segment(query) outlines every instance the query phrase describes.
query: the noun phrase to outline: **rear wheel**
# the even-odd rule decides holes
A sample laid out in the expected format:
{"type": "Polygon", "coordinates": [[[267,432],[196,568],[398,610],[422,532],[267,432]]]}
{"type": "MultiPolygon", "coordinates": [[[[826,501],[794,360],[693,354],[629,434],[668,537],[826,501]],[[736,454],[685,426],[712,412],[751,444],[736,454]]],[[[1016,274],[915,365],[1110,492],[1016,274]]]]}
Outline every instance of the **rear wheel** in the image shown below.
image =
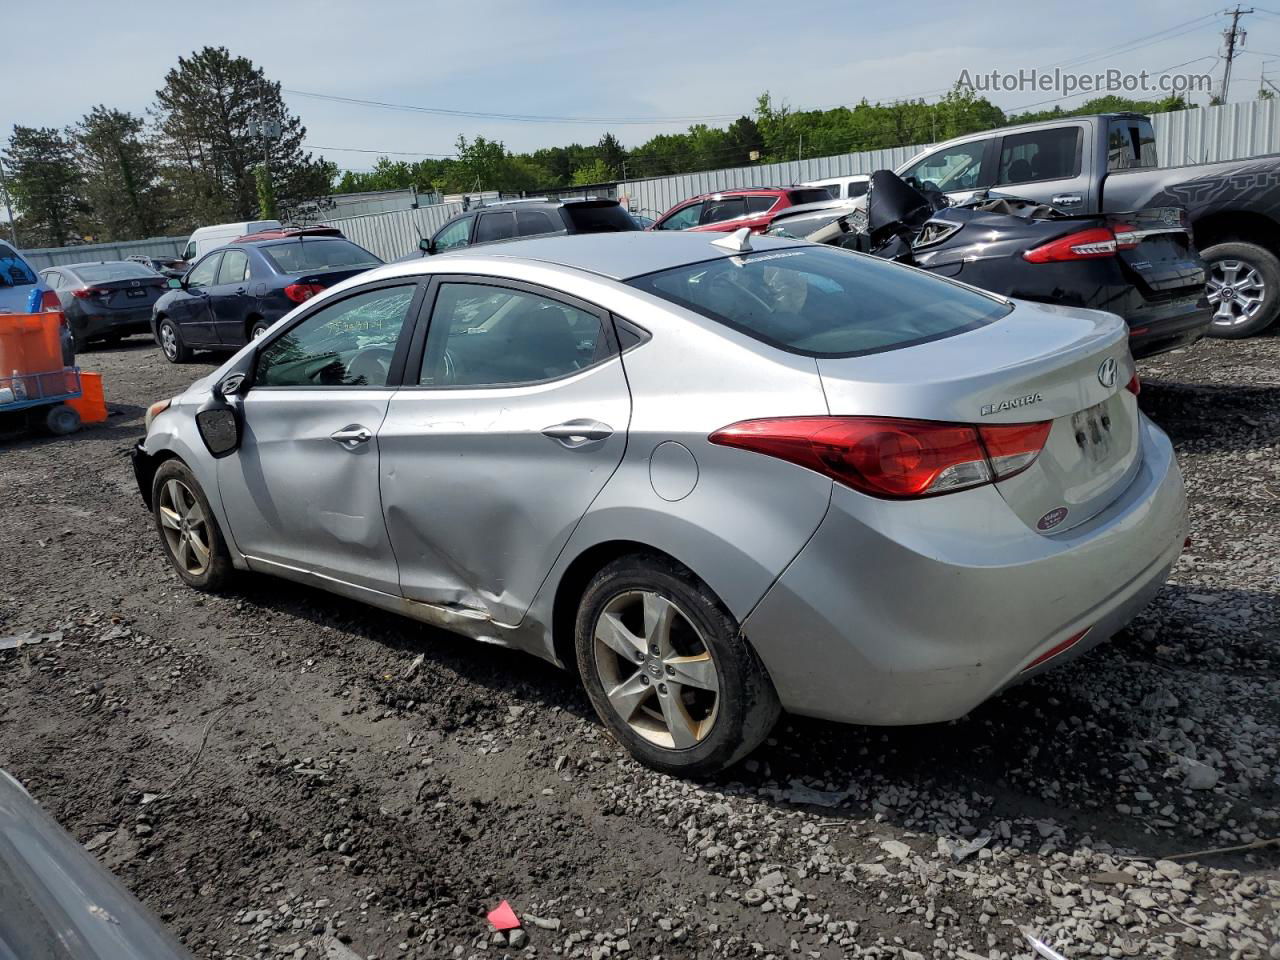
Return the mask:
{"type": "Polygon", "coordinates": [[[578,667],[593,707],[610,732],[641,762],[662,772],[690,776],[709,775],[729,767],[757,747],[769,733],[781,712],[777,696],[759,659],[741,635],[739,626],[711,590],[687,569],[671,561],[654,557],[628,556],[611,563],[590,582],[579,606],[575,636],[578,667]]]}
{"type": "Polygon", "coordinates": [[[256,340],[263,336],[270,327],[269,323],[261,319],[257,319],[252,322],[249,332],[249,341],[256,340]]]}
{"type": "Polygon", "coordinates": [[[232,570],[229,554],[206,497],[189,468],[179,460],[171,459],[161,464],[154,477],[152,487],[153,516],[168,558],[180,577],[191,587],[215,593],[226,585],[232,570]]]}
{"type": "Polygon", "coordinates": [[[157,329],[157,339],[164,355],[172,363],[179,364],[188,362],[191,357],[191,350],[184,343],[177,325],[172,319],[166,317],[161,320],[157,329]]]}
{"type": "Polygon", "coordinates": [[[1264,248],[1250,243],[1232,241],[1215,245],[1200,252],[1209,267],[1208,298],[1215,312],[1207,335],[1221,338],[1238,339],[1257,334],[1272,324],[1280,313],[1280,259],[1264,248]]]}

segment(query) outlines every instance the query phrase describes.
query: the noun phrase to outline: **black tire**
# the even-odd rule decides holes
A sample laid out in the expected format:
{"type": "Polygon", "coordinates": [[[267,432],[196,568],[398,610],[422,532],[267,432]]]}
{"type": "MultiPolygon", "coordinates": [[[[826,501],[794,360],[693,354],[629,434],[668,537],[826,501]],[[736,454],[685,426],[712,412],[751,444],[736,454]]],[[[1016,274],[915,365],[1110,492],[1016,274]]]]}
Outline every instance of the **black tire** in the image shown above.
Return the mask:
{"type": "Polygon", "coordinates": [[[1280,315],[1280,258],[1263,247],[1247,242],[1230,241],[1214,245],[1200,252],[1209,267],[1209,287],[1211,300],[1216,312],[1207,334],[1213,337],[1228,339],[1242,339],[1259,333],[1271,325],[1280,315]],[[1263,284],[1261,302],[1252,316],[1245,317],[1247,310],[1239,305],[1246,302],[1240,299],[1237,287],[1244,293],[1257,287],[1246,280],[1254,276],[1263,284]],[[1229,276],[1237,277],[1224,305],[1222,293],[1215,297],[1216,290],[1225,286],[1222,282],[1229,276]]]}
{"type": "Polygon", "coordinates": [[[193,352],[183,341],[179,327],[171,318],[165,317],[158,322],[156,339],[166,359],[175,364],[183,364],[189,362],[193,352]]]}
{"type": "Polygon", "coordinates": [[[89,344],[88,338],[82,333],[73,332],[72,336],[75,354],[85,353],[89,344]]]}
{"type": "MultiPolygon", "coordinates": [[[[673,775],[703,777],[725,770],[754,750],[769,734],[781,713],[777,695],[759,658],[742,636],[738,624],[711,590],[688,569],[665,558],[633,554],[610,563],[593,578],[580,601],[575,630],[576,659],[589,699],[605,727],[638,761],[654,769],[673,775]],[[705,650],[713,662],[717,698],[711,712],[694,698],[710,696],[707,692],[660,681],[673,675],[656,655],[639,662],[647,654],[637,648],[635,663],[602,646],[597,657],[596,625],[607,609],[625,611],[619,616],[633,616],[627,606],[643,591],[673,605],[683,619],[683,638],[670,634],[681,647],[690,643],[705,650]],[[673,702],[660,700],[660,696],[677,696],[676,704],[685,718],[697,712],[701,728],[693,745],[681,748],[657,743],[649,737],[662,736],[663,716],[673,702]],[[604,686],[635,668],[625,683],[638,682],[651,689],[632,711],[630,723],[611,703],[604,686]]],[[[690,659],[689,654],[678,647],[672,653],[690,659]]],[[[632,634],[643,649],[645,641],[632,634]]]]}
{"type": "Polygon", "coordinates": [[[271,324],[264,320],[260,319],[256,319],[250,324],[248,336],[248,340],[251,342],[256,339],[264,333],[270,328],[271,324]]]}
{"type": "Polygon", "coordinates": [[[65,404],[58,404],[49,408],[44,419],[45,428],[51,433],[58,436],[65,436],[76,432],[80,429],[82,422],[80,415],[76,410],[65,404]]]}
{"type": "MultiPolygon", "coordinates": [[[[171,459],[163,462],[155,473],[152,484],[152,507],[153,519],[165,553],[176,572],[190,587],[207,592],[220,592],[228,583],[234,571],[225,541],[206,497],[190,469],[181,460],[171,459]],[[208,555],[201,569],[194,569],[198,564],[182,559],[172,537],[167,534],[176,532],[170,520],[163,515],[172,501],[171,490],[165,490],[170,481],[176,481],[184,491],[191,494],[200,511],[199,527],[192,521],[185,529],[197,530],[202,543],[207,549],[208,555]]],[[[189,501],[184,497],[178,511],[179,519],[189,519],[192,515],[181,508],[189,501]]],[[[187,557],[200,558],[188,548],[187,557]]]]}
{"type": "Polygon", "coordinates": [[[123,338],[123,334],[117,333],[110,333],[103,336],[103,343],[108,347],[118,347],[123,338]]]}

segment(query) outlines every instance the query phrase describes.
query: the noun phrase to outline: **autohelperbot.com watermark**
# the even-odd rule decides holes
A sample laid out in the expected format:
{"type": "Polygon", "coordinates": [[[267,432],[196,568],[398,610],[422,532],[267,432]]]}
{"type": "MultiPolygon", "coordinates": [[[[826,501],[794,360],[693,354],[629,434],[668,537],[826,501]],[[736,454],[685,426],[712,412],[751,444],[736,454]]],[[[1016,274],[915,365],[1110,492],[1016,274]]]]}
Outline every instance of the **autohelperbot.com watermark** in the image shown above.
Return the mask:
{"type": "Polygon", "coordinates": [[[1060,69],[1044,70],[1025,68],[1010,72],[995,70],[976,72],[965,69],[961,72],[957,84],[976,93],[1000,93],[1004,92],[1051,93],[1064,97],[1076,94],[1158,94],[1166,96],[1190,93],[1211,93],[1213,84],[1212,75],[1205,73],[1166,73],[1152,74],[1147,71],[1131,72],[1114,68],[1092,73],[1078,73],[1060,69]]]}

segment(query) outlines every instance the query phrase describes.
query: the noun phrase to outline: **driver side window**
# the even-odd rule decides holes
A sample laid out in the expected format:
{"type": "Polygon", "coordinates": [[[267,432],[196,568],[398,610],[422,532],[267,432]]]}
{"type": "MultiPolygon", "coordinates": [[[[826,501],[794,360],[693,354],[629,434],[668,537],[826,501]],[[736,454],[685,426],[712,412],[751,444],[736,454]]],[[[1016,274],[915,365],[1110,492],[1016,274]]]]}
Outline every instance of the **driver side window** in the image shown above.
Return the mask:
{"type": "Polygon", "coordinates": [[[411,284],[365,291],[321,308],[267,346],[258,358],[256,383],[263,386],[382,387],[387,385],[391,360],[416,292],[416,286],[411,284]]]}
{"type": "Polygon", "coordinates": [[[957,145],[941,150],[924,158],[906,170],[902,175],[903,179],[913,177],[922,184],[931,183],[944,192],[976,189],[987,184],[984,156],[990,139],[957,145]]]}
{"type": "Polygon", "coordinates": [[[655,225],[655,229],[664,230],[683,230],[698,225],[704,204],[700,202],[688,205],[664,220],[655,225]]]}
{"type": "Polygon", "coordinates": [[[467,245],[469,241],[470,230],[474,217],[466,217],[446,226],[436,235],[434,242],[437,252],[442,252],[449,249],[467,245]]]}
{"type": "Polygon", "coordinates": [[[193,268],[187,278],[187,287],[192,288],[203,288],[213,285],[218,267],[222,257],[222,253],[216,253],[208,256],[193,268]]]}

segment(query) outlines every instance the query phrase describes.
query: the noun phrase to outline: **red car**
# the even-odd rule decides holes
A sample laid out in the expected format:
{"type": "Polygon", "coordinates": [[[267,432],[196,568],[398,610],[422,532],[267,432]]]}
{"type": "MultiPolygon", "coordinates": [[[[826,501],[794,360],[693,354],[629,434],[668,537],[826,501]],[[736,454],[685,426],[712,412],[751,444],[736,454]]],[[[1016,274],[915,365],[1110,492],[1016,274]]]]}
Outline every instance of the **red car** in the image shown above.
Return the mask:
{"type": "Polygon", "coordinates": [[[741,188],[701,195],[682,202],[665,213],[648,229],[655,230],[684,230],[729,232],[748,226],[753,233],[763,233],[776,214],[789,207],[801,204],[831,200],[830,193],[824,188],[801,187],[781,188],[741,188]]]}

